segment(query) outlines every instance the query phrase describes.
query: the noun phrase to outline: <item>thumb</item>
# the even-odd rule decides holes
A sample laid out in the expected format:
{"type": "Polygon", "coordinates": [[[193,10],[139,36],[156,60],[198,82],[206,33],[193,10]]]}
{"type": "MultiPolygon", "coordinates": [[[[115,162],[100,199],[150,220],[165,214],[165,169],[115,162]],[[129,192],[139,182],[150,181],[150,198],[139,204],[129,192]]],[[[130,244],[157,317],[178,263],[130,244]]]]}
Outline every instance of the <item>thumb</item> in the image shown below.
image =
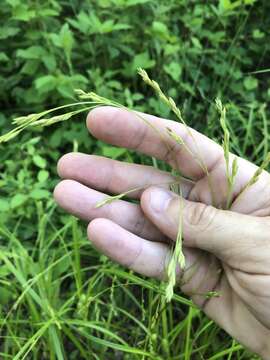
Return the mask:
{"type": "MultiPolygon", "coordinates": [[[[174,193],[158,187],[151,187],[143,192],[141,199],[141,206],[146,216],[166,235],[174,241],[177,236],[180,219],[182,224],[182,230],[185,246],[197,248],[213,253],[222,260],[231,262],[235,259],[240,262],[241,259],[249,264],[250,259],[255,260],[256,254],[259,256],[258,249],[265,246],[269,241],[269,235],[270,225],[265,218],[261,218],[237,213],[231,211],[216,209],[215,207],[196,202],[189,201],[179,196],[174,193]]],[[[268,258],[269,263],[269,254],[267,254],[268,258]]]]}

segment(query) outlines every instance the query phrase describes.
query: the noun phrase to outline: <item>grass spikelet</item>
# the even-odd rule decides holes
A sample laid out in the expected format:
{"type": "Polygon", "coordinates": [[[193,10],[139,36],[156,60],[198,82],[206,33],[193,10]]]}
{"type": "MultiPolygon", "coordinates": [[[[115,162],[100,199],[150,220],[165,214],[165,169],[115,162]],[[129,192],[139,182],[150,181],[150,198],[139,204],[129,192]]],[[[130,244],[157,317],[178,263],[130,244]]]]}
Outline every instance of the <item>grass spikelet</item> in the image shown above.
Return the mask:
{"type": "Polygon", "coordinates": [[[268,166],[270,162],[270,152],[269,152],[260,166],[255,172],[254,174],[248,183],[247,186],[250,186],[254,184],[258,181],[259,177],[262,173],[268,166]]]}
{"type": "Polygon", "coordinates": [[[138,74],[142,77],[143,81],[153,89],[158,96],[163,102],[166,105],[174,112],[177,117],[183,124],[187,126],[183,118],[180,110],[176,105],[174,101],[171,97],[167,97],[161,89],[158,83],[154,80],[150,79],[146,71],[141,68],[138,69],[138,74]]]}
{"type": "Polygon", "coordinates": [[[223,140],[222,144],[225,162],[226,170],[227,188],[227,192],[226,209],[229,209],[231,206],[233,193],[233,189],[238,169],[237,158],[238,157],[234,157],[231,168],[230,170],[230,134],[227,126],[226,119],[226,109],[219,98],[215,99],[216,107],[220,115],[220,124],[223,131],[223,140]]]}
{"type": "Polygon", "coordinates": [[[42,117],[42,116],[46,114],[46,112],[41,112],[43,113],[31,114],[30,114],[26,116],[17,117],[13,119],[12,123],[16,125],[24,125],[35,121],[42,117]]]}
{"type": "Polygon", "coordinates": [[[21,132],[29,127],[38,126],[48,126],[58,122],[67,120],[81,112],[88,111],[98,105],[92,101],[81,101],[77,102],[68,104],[57,107],[37,113],[30,114],[26,116],[17,117],[13,119],[12,124],[17,125],[15,128],[0,137],[0,143],[6,142],[17,136],[21,132]],[[73,107],[78,107],[76,106],[84,107],[74,111],[69,112],[65,112],[62,114],[57,115],[47,118],[43,118],[50,114],[65,109],[63,110],[73,107]]]}
{"type": "Polygon", "coordinates": [[[99,208],[105,205],[111,204],[113,202],[121,199],[127,195],[127,193],[121,193],[121,194],[114,196],[109,196],[107,197],[103,200],[99,202],[95,205],[95,208],[99,208]]]}
{"type": "Polygon", "coordinates": [[[74,90],[79,99],[84,100],[90,100],[97,105],[106,106],[112,106],[121,108],[125,108],[126,107],[117,102],[101,96],[97,94],[94,92],[88,92],[88,93],[80,89],[76,89],[74,90]]]}
{"type": "Polygon", "coordinates": [[[176,282],[176,275],[177,267],[179,266],[182,271],[184,270],[186,263],[182,245],[183,238],[182,237],[183,228],[182,224],[183,204],[180,197],[179,223],[177,236],[173,250],[171,251],[171,255],[167,270],[168,281],[166,287],[165,292],[166,302],[170,302],[172,298],[174,293],[174,289],[176,282]]]}
{"type": "Polygon", "coordinates": [[[270,152],[268,152],[265,158],[260,166],[254,173],[250,180],[247,183],[241,191],[241,192],[238,196],[238,198],[251,186],[255,184],[258,180],[263,171],[267,168],[270,163],[270,152]]]}
{"type": "MultiPolygon", "coordinates": [[[[185,121],[182,116],[181,111],[177,106],[175,102],[171,97],[167,97],[161,89],[158,83],[154,80],[150,79],[146,71],[140,68],[138,70],[138,74],[142,77],[143,81],[150,86],[154,90],[158,97],[162,100],[164,104],[168,106],[170,110],[174,113],[179,121],[184,125],[187,132],[193,141],[196,146],[198,146],[197,145],[191,130],[187,125],[185,121]]],[[[200,164],[205,171],[206,172],[207,172],[207,168],[204,163],[202,159],[200,159],[200,164]]],[[[199,157],[199,150],[197,155],[196,153],[194,157],[199,157]]]]}
{"type": "Polygon", "coordinates": [[[182,115],[181,110],[177,106],[175,102],[171,97],[167,97],[161,89],[158,83],[154,80],[150,79],[146,71],[141,68],[138,68],[138,74],[142,77],[143,81],[153,89],[157,95],[165,105],[167,105],[170,110],[175,114],[177,118],[184,127],[187,133],[192,140],[196,149],[196,152],[191,151],[191,150],[184,142],[185,149],[192,155],[194,160],[198,162],[199,165],[207,177],[210,191],[212,199],[212,203],[214,206],[216,202],[214,192],[213,193],[211,178],[208,169],[203,159],[200,154],[200,150],[198,146],[195,138],[191,130],[187,125],[182,115]]]}
{"type": "Polygon", "coordinates": [[[184,145],[184,142],[182,138],[172,130],[169,128],[166,129],[168,134],[174,141],[180,145],[184,145]]]}
{"type": "Polygon", "coordinates": [[[31,126],[49,126],[58,122],[66,121],[73,117],[74,116],[80,113],[88,110],[90,108],[86,107],[88,108],[84,108],[73,111],[59,115],[57,115],[53,116],[48,119],[42,119],[38,120],[31,124],[31,126]]]}
{"type": "MultiPolygon", "coordinates": [[[[95,205],[95,208],[99,208],[103,206],[111,203],[114,201],[120,200],[121,199],[126,196],[130,195],[130,194],[141,190],[145,190],[148,186],[149,185],[145,185],[143,186],[137,187],[129,190],[117,195],[112,196],[108,196],[104,199],[99,202],[95,205]]],[[[180,176],[178,176],[175,181],[162,183],[151,184],[151,186],[163,186],[165,185],[171,188],[172,187],[178,185],[180,188],[181,181],[183,180],[187,181],[188,180],[180,176]]]]}
{"type": "Polygon", "coordinates": [[[12,139],[16,137],[23,129],[24,128],[20,129],[21,128],[18,128],[14,129],[7,133],[1,136],[0,137],[0,144],[6,142],[7,142],[12,139]]]}

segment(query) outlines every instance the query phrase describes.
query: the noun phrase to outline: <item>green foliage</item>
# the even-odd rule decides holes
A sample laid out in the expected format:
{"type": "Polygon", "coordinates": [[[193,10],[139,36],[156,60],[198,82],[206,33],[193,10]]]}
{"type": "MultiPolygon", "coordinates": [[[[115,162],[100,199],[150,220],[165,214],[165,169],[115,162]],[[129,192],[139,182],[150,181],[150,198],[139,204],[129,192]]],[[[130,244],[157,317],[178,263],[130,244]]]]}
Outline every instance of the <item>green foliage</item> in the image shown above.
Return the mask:
{"type": "MultiPolygon", "coordinates": [[[[213,101],[218,96],[226,106],[227,114],[226,126],[230,133],[231,151],[262,165],[261,169],[269,166],[268,115],[265,104],[269,99],[269,24],[270,3],[266,1],[244,0],[203,1],[173,0],[156,2],[152,0],[36,1],[2,0],[0,8],[0,136],[11,129],[11,119],[38,112],[74,101],[73,87],[93,91],[131,107],[162,116],[169,116],[169,111],[135,75],[136,67],[144,67],[179,106],[186,121],[218,142],[223,137],[213,101]]],[[[46,128],[32,127],[30,132],[22,132],[7,144],[0,144],[0,343],[0,357],[4,359],[116,359],[176,359],[181,353],[183,358],[219,358],[252,359],[251,355],[233,341],[183,297],[175,294],[172,304],[160,304],[161,290],[153,280],[144,279],[118,267],[96,252],[89,244],[80,225],[55,207],[50,193],[57,181],[55,165],[58,157],[65,152],[77,149],[124,160],[150,164],[149,159],[126,150],[113,148],[90,138],[84,126],[84,115],[76,114],[76,121],[66,122],[46,128]]],[[[18,121],[23,127],[29,119],[24,118],[18,121]]]]}

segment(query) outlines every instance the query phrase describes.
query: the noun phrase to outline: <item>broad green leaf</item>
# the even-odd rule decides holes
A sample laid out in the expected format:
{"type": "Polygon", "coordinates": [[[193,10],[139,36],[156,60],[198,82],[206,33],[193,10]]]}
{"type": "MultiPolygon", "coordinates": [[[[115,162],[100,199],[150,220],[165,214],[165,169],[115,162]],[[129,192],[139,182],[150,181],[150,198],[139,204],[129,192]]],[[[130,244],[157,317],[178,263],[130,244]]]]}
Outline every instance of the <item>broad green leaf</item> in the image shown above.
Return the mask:
{"type": "Polygon", "coordinates": [[[20,4],[20,0],[6,0],[6,4],[7,2],[10,6],[15,7],[19,6],[20,4]]]}
{"type": "Polygon", "coordinates": [[[86,34],[90,33],[91,24],[90,21],[89,14],[83,11],[79,11],[81,12],[78,14],[76,19],[68,19],[69,23],[75,28],[84,34],[86,34]]]}
{"type": "Polygon", "coordinates": [[[265,37],[265,33],[261,31],[259,30],[261,29],[255,29],[254,31],[253,29],[252,35],[254,39],[261,39],[265,37]]]}
{"type": "Polygon", "coordinates": [[[194,47],[199,48],[197,49],[202,49],[202,46],[199,39],[196,37],[191,37],[192,45],[193,43],[194,47]]]}
{"type": "Polygon", "coordinates": [[[68,82],[61,82],[57,87],[58,92],[65,98],[73,98],[74,94],[74,89],[72,85],[72,83],[68,82]]]}
{"type": "Polygon", "coordinates": [[[29,195],[32,198],[36,200],[40,200],[49,198],[51,195],[51,194],[48,190],[42,189],[35,189],[31,191],[29,195]]]}
{"type": "Polygon", "coordinates": [[[26,4],[20,3],[21,4],[13,8],[13,18],[17,20],[26,21],[28,21],[36,16],[36,12],[34,10],[30,10],[27,6],[26,4]]]}
{"type": "Polygon", "coordinates": [[[35,86],[37,90],[41,93],[47,92],[52,90],[55,89],[55,88],[57,84],[57,79],[52,75],[46,75],[41,77],[40,77],[35,80],[35,86]]]}
{"type": "Polygon", "coordinates": [[[47,159],[45,159],[39,155],[38,154],[33,156],[33,160],[34,164],[40,168],[44,169],[45,168],[47,163],[46,160],[47,159]]]}
{"type": "Polygon", "coordinates": [[[60,31],[60,32],[59,36],[61,41],[61,45],[68,55],[69,53],[70,55],[73,45],[74,41],[73,34],[70,30],[69,26],[67,23],[63,25],[60,31]]]}
{"type": "Polygon", "coordinates": [[[0,62],[7,62],[9,59],[7,55],[3,52],[0,52],[0,62]]]}
{"type": "Polygon", "coordinates": [[[137,68],[141,68],[148,69],[154,67],[155,63],[155,60],[151,59],[148,52],[142,52],[144,53],[137,54],[134,58],[132,62],[132,70],[133,72],[137,70],[137,68]]]}
{"type": "Polygon", "coordinates": [[[258,85],[258,81],[255,77],[249,76],[245,78],[244,82],[244,86],[246,89],[247,90],[252,90],[256,89],[258,85]]]}
{"type": "Polygon", "coordinates": [[[171,76],[171,78],[177,82],[179,82],[181,77],[182,69],[179,63],[175,62],[172,62],[167,65],[164,65],[164,68],[165,72],[171,76]]]}
{"type": "Polygon", "coordinates": [[[224,11],[231,10],[232,6],[232,4],[230,0],[219,0],[219,8],[224,11]]]}
{"type": "Polygon", "coordinates": [[[54,55],[47,53],[43,58],[42,56],[42,61],[46,67],[49,71],[54,71],[56,69],[57,65],[56,59],[54,55]]]}
{"type": "Polygon", "coordinates": [[[39,9],[38,14],[41,17],[55,17],[59,15],[59,11],[58,11],[54,9],[44,8],[46,9],[39,9]]]}
{"type": "Polygon", "coordinates": [[[39,60],[34,60],[35,59],[31,60],[27,60],[21,69],[20,73],[23,74],[33,76],[37,71],[40,64],[39,60]]]}
{"type": "Polygon", "coordinates": [[[0,27],[0,39],[8,39],[6,38],[14,36],[21,31],[20,30],[18,27],[4,26],[2,27],[0,27]]]}
{"type": "Polygon", "coordinates": [[[39,59],[41,60],[46,54],[46,52],[43,47],[39,46],[32,46],[25,49],[18,49],[16,54],[18,55],[16,56],[24,59],[39,59]]]}
{"type": "Polygon", "coordinates": [[[0,212],[5,212],[9,210],[10,206],[9,202],[7,202],[9,201],[3,198],[0,198],[0,212]]]}
{"type": "Polygon", "coordinates": [[[38,181],[40,182],[44,182],[48,179],[49,175],[49,172],[45,170],[40,170],[38,174],[38,181]]]}
{"type": "Polygon", "coordinates": [[[26,202],[28,198],[28,196],[24,194],[17,194],[13,197],[12,197],[10,205],[12,209],[13,209],[20,206],[26,202]]]}
{"type": "Polygon", "coordinates": [[[102,152],[104,156],[112,158],[112,159],[116,159],[120,157],[121,156],[126,153],[126,149],[122,148],[120,148],[109,146],[103,146],[102,148],[102,152]]]}
{"type": "Polygon", "coordinates": [[[103,33],[109,33],[118,30],[126,30],[131,28],[131,26],[127,24],[115,23],[116,22],[112,20],[108,20],[104,22],[100,28],[100,32],[103,33]]]}
{"type": "Polygon", "coordinates": [[[154,21],[152,24],[152,30],[155,35],[165,39],[168,39],[170,36],[169,31],[167,25],[163,23],[158,21],[154,21]]]}

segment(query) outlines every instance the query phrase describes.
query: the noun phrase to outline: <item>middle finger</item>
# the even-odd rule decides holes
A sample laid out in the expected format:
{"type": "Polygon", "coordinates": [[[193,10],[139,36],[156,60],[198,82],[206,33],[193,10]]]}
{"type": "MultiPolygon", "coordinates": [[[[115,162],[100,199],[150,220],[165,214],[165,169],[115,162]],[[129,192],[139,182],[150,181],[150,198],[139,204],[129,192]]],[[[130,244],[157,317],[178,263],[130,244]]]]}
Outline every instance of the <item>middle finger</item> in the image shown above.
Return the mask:
{"type": "Polygon", "coordinates": [[[142,211],[140,205],[121,200],[116,201],[98,208],[96,207],[97,203],[107,198],[106,194],[93,190],[82,184],[73,180],[62,180],[56,187],[54,191],[54,196],[57,203],[65,210],[77,217],[87,221],[88,222],[97,218],[106,218],[116,223],[127,230],[139,236],[142,236],[148,240],[161,241],[169,241],[145,216],[142,211]]]}
{"type": "MultiPolygon", "coordinates": [[[[72,179],[92,188],[106,193],[115,194],[120,194],[133,189],[142,188],[127,195],[138,200],[143,190],[149,186],[156,185],[168,189],[173,182],[180,181],[179,179],[164,171],[159,170],[151,166],[132,164],[106,158],[101,156],[89,155],[81,153],[70,153],[63,156],[58,163],[58,172],[60,177],[66,179],[72,179]]],[[[185,179],[181,179],[181,189],[183,196],[187,197],[193,186],[193,182],[185,179]]]]}

